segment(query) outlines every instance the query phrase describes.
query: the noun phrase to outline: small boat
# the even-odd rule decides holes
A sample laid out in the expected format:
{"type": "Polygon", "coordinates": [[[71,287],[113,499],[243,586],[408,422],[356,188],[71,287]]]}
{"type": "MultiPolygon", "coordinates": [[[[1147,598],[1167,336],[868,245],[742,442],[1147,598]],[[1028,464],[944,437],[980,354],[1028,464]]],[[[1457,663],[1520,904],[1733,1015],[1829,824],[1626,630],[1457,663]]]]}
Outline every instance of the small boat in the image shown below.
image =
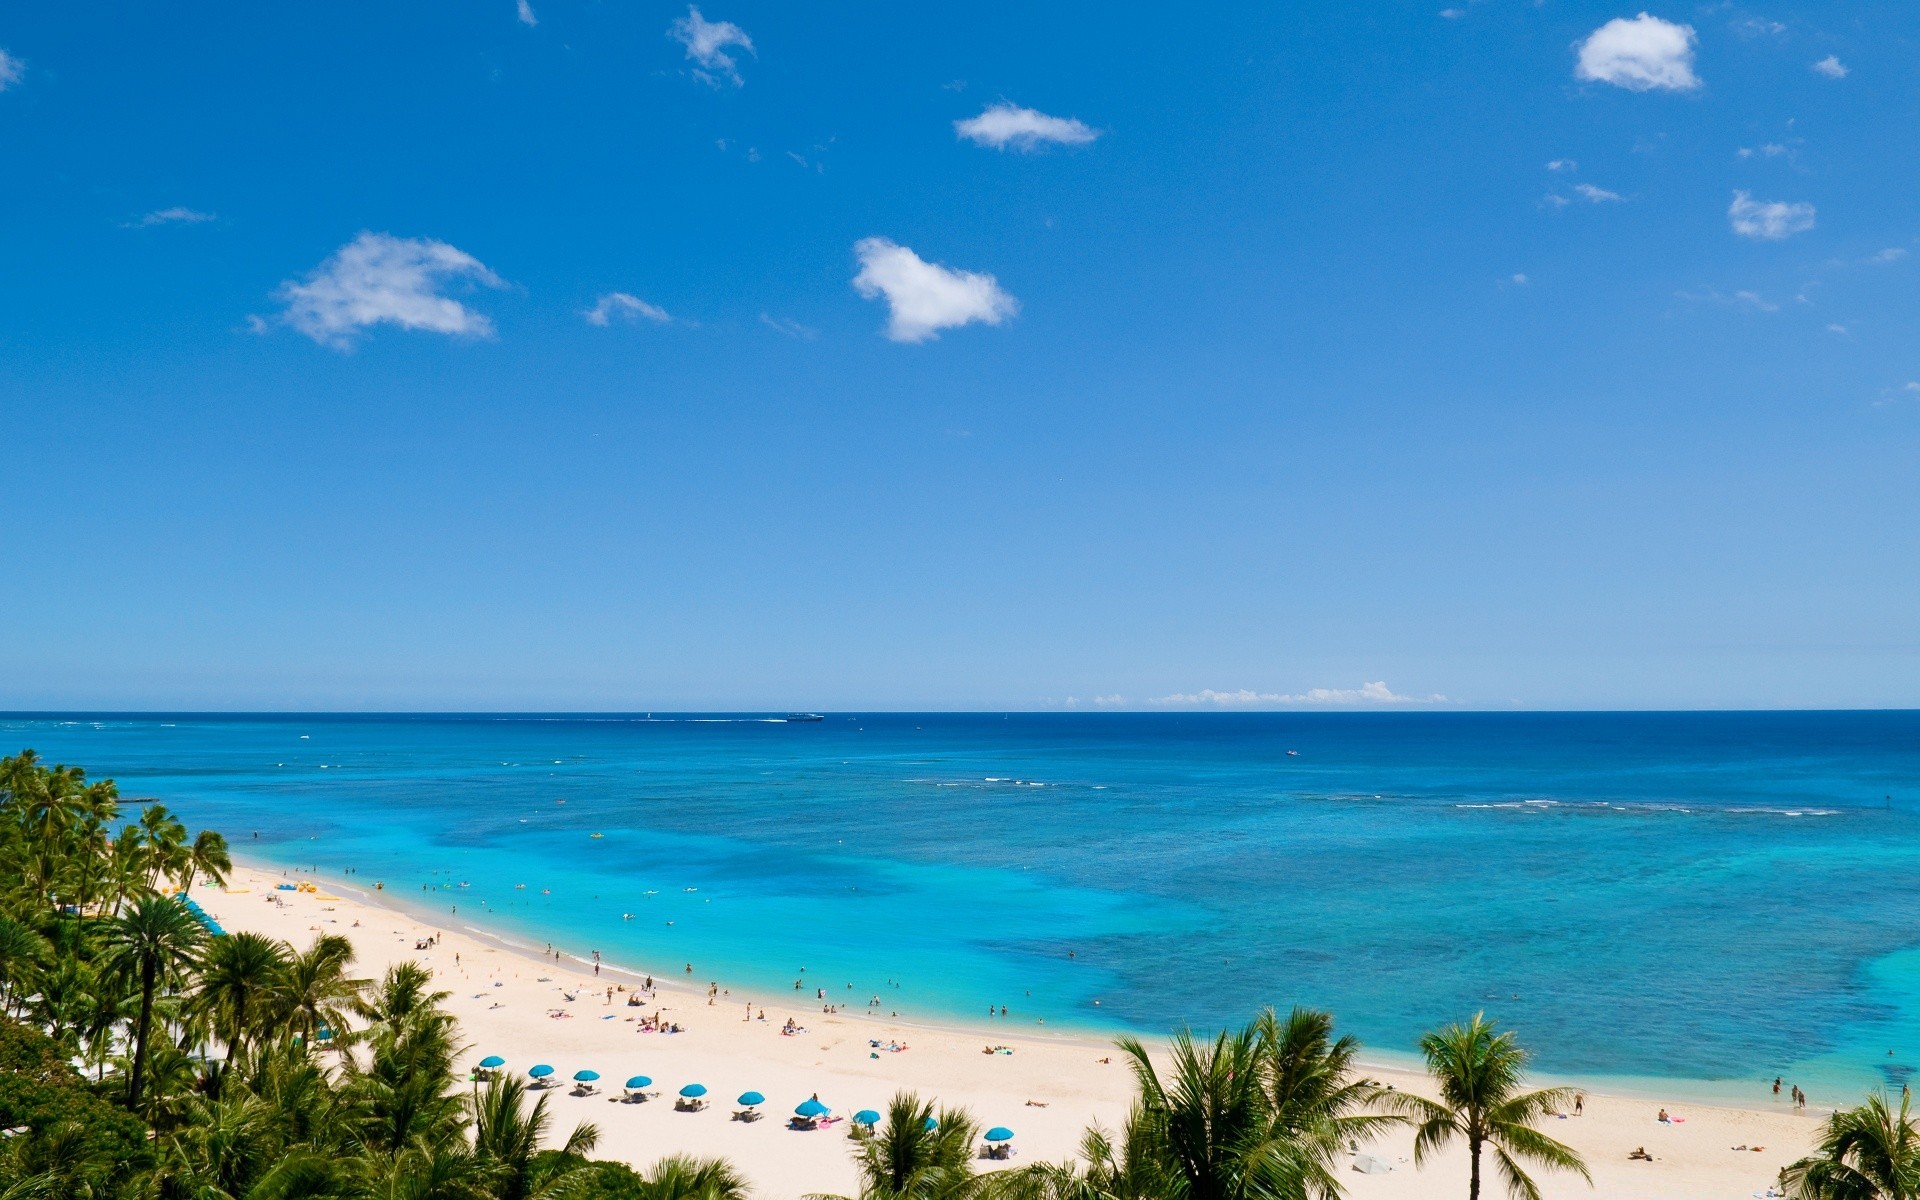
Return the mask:
{"type": "Polygon", "coordinates": [[[781,719],[788,723],[822,722],[825,718],[822,714],[806,713],[788,713],[781,719]]]}
{"type": "Polygon", "coordinates": [[[1288,757],[1295,757],[1299,756],[1299,751],[1295,749],[1289,749],[1285,752],[1288,757]]]}

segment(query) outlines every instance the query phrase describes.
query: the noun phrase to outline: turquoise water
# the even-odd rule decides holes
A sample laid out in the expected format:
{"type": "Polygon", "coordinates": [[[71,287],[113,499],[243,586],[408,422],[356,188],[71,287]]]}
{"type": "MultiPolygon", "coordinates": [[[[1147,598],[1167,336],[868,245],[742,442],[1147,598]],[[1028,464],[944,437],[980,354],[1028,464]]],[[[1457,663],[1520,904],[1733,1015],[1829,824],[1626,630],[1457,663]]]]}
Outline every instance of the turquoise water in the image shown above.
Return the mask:
{"type": "Polygon", "coordinates": [[[154,795],[259,858],[336,875],[345,868],[444,919],[659,972],[693,965],[697,979],[790,992],[797,977],[857,1006],[879,995],[887,1012],[984,1018],[988,1004],[1051,1028],[1163,1030],[1241,1021],[1262,1003],[1327,1006],[1371,1046],[1404,1054],[1424,1028],[1483,1009],[1522,1030],[1544,1070],[1570,1075],[1744,1083],[1781,1073],[1831,1090],[1905,1081],[1920,1048],[1920,713],[1723,714],[837,715],[806,725],[741,718],[11,716],[0,718],[0,743],[118,778],[124,795],[154,795]]]}

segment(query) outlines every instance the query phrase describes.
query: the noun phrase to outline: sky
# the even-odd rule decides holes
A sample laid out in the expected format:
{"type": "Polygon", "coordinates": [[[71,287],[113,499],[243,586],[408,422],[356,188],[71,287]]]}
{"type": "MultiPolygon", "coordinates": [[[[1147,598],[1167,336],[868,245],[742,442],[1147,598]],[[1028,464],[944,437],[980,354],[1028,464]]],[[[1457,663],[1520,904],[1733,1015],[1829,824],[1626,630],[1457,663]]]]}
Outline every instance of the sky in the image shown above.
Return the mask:
{"type": "Polygon", "coordinates": [[[558,0],[163,6],[77,2],[0,13],[0,547],[0,709],[577,710],[1920,707],[1920,8],[1895,2],[1625,5],[1546,0],[1256,4],[1192,11],[1131,3],[922,5],[558,0]]]}

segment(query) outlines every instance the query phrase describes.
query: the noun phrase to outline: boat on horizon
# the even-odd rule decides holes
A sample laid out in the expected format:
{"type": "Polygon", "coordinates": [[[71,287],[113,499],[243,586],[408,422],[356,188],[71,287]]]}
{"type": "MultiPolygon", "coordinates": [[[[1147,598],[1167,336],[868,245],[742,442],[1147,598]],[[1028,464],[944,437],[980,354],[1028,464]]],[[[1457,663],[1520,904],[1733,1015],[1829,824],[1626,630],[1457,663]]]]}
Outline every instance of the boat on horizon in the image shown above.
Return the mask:
{"type": "Polygon", "coordinates": [[[790,723],[821,722],[825,719],[823,715],[812,713],[788,713],[781,720],[790,723]]]}

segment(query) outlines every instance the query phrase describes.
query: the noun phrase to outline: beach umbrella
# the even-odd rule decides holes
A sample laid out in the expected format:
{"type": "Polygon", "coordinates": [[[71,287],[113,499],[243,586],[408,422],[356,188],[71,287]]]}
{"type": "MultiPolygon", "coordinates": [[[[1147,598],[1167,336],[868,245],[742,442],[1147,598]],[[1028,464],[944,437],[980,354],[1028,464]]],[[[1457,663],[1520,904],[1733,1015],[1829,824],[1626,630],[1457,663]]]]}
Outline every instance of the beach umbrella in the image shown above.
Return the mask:
{"type": "Polygon", "coordinates": [[[1010,1141],[1014,1136],[1013,1132],[1005,1127],[996,1126],[988,1130],[984,1137],[987,1142],[997,1143],[1010,1141]]]}
{"type": "Polygon", "coordinates": [[[877,1125],[882,1117],[876,1110],[868,1109],[856,1112],[852,1118],[855,1123],[870,1126],[877,1125]]]}
{"type": "Polygon", "coordinates": [[[764,1095],[756,1091],[749,1091],[739,1095],[737,1103],[746,1107],[756,1106],[765,1103],[764,1095]]]}
{"type": "Polygon", "coordinates": [[[811,1098],[798,1105],[794,1111],[798,1115],[811,1118],[825,1115],[831,1111],[829,1107],[816,1098],[811,1098]]]}
{"type": "Polygon", "coordinates": [[[679,1092],[682,1097],[691,1098],[698,1098],[704,1096],[707,1092],[707,1088],[703,1085],[696,1083],[691,1083],[682,1087],[679,1092]]]}
{"type": "Polygon", "coordinates": [[[652,1082],[651,1078],[643,1075],[637,1075],[628,1079],[625,1084],[625,1088],[632,1090],[636,1090],[650,1086],[652,1082]]]}
{"type": "Polygon", "coordinates": [[[551,1065],[539,1064],[531,1068],[528,1073],[532,1077],[536,1079],[542,1079],[554,1073],[554,1069],[551,1065]]]}
{"type": "Polygon", "coordinates": [[[505,1060],[501,1057],[497,1055],[490,1055],[480,1061],[478,1065],[483,1068],[492,1069],[503,1066],[505,1060]]]}
{"type": "Polygon", "coordinates": [[[930,1116],[926,1119],[924,1128],[928,1131],[936,1131],[939,1127],[939,1122],[933,1117],[930,1116]]]}
{"type": "Polygon", "coordinates": [[[583,1069],[574,1074],[573,1079],[577,1082],[590,1082],[600,1079],[599,1072],[588,1069],[583,1069]]]}

